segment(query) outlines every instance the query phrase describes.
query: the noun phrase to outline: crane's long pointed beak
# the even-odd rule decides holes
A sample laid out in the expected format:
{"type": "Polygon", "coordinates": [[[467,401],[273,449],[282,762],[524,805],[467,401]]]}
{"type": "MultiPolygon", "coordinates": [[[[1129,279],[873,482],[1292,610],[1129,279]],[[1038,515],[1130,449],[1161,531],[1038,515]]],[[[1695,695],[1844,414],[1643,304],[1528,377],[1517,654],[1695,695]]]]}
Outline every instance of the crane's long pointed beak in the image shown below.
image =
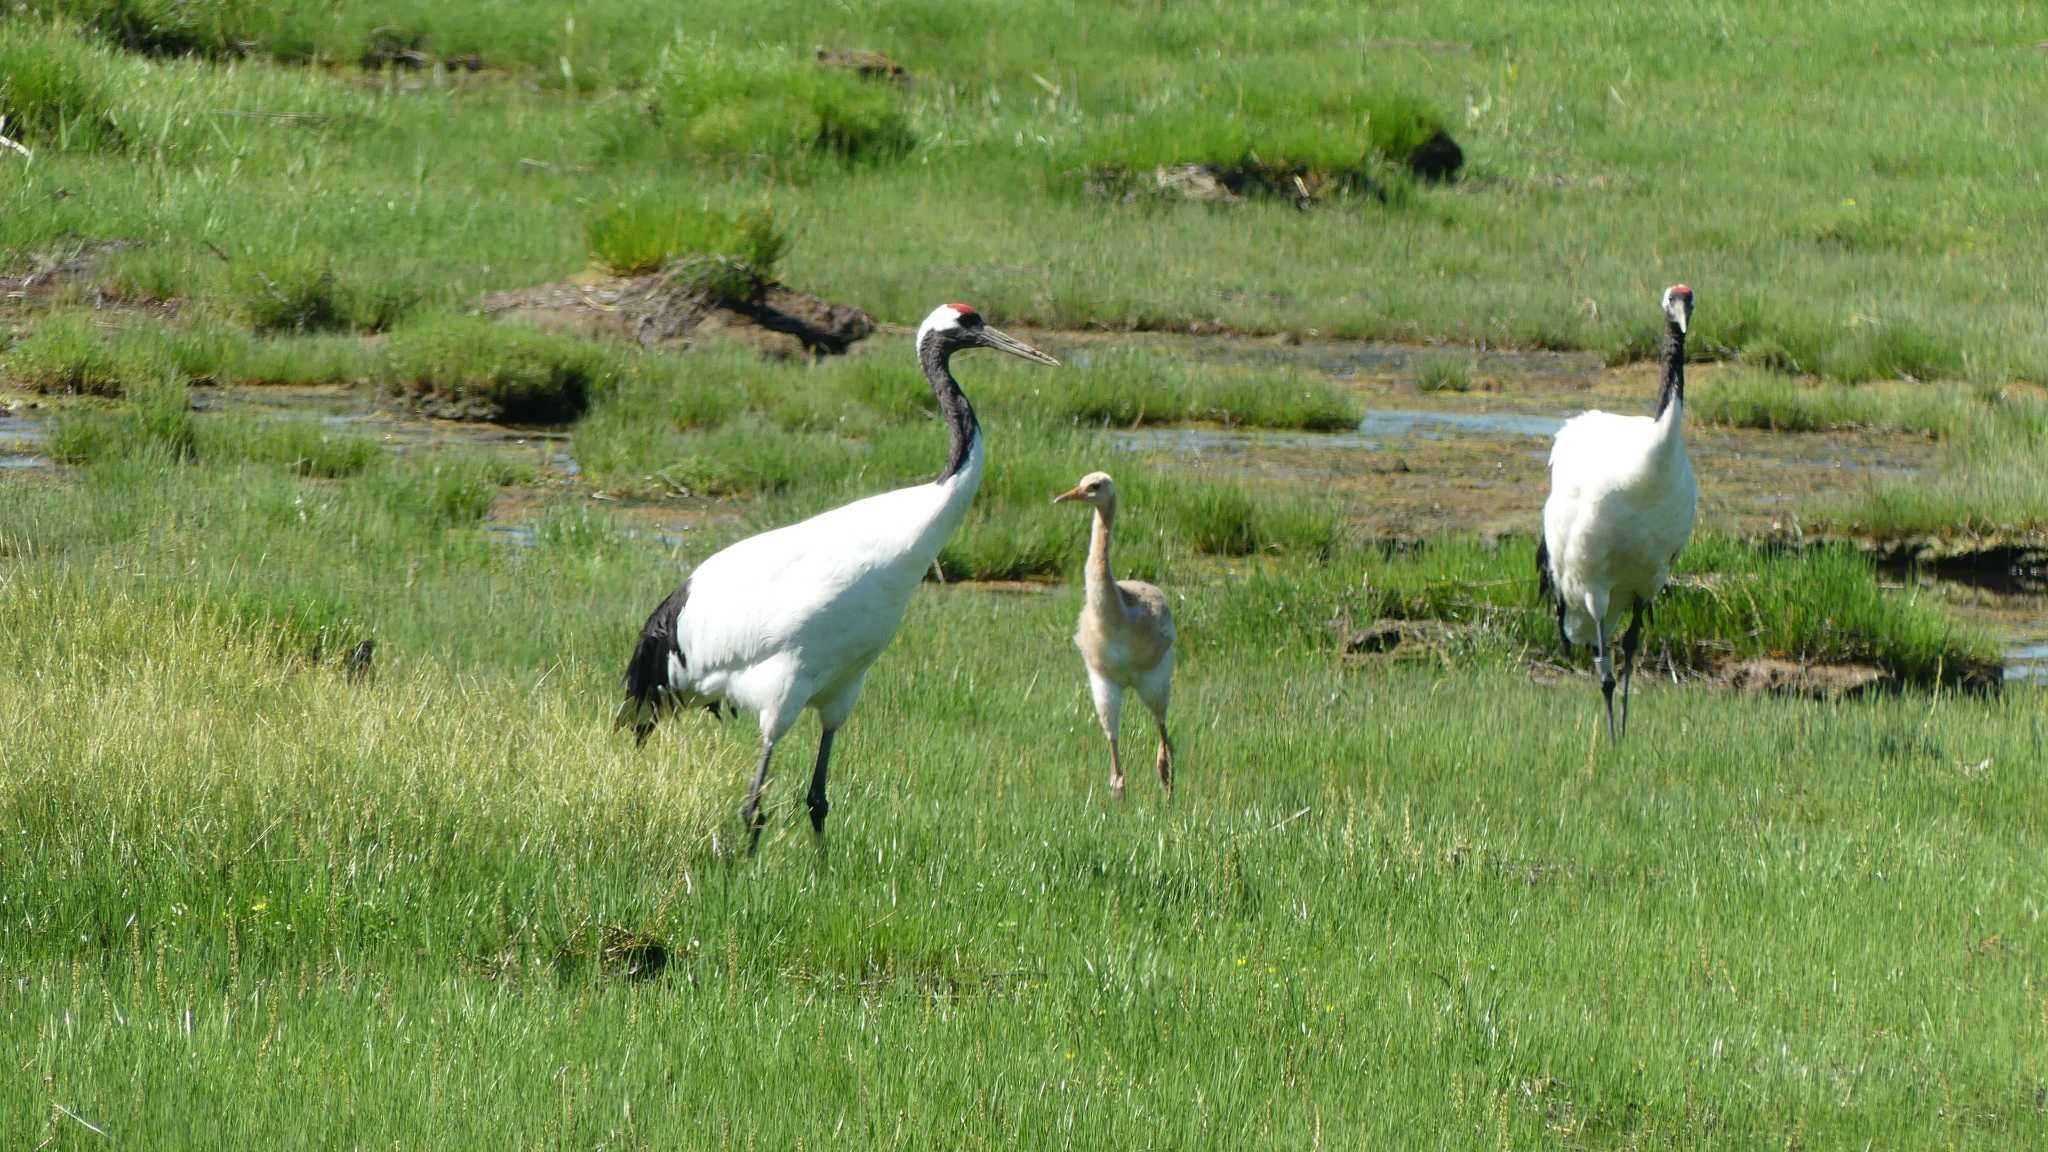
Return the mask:
{"type": "Polygon", "coordinates": [[[981,340],[984,345],[1032,361],[1052,366],[1059,366],[1060,362],[1055,358],[1028,345],[994,328],[984,327],[981,331],[981,340]]]}
{"type": "Polygon", "coordinates": [[[1054,497],[1052,503],[1055,504],[1081,498],[1082,492],[1080,488],[1076,487],[1060,494],[1054,497]]]}

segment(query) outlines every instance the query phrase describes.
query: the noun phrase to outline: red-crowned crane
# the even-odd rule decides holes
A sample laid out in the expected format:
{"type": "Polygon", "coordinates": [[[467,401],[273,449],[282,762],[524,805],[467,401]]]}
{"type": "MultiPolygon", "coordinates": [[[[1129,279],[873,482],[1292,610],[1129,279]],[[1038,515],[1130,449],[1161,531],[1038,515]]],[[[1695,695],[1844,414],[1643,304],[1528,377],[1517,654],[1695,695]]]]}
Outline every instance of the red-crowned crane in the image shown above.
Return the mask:
{"type": "Polygon", "coordinates": [[[1160,737],[1156,765],[1161,784],[1170,796],[1173,782],[1173,749],[1166,729],[1176,635],[1171,610],[1162,591],[1148,582],[1114,580],[1109,559],[1111,532],[1117,508],[1116,490],[1109,474],[1097,471],[1083,477],[1076,486],[1054,498],[1054,502],[1079,501],[1095,508],[1085,575],[1085,597],[1074,640],[1084,659],[1098,716],[1110,744],[1112,794],[1121,799],[1125,784],[1119,756],[1118,731],[1123,695],[1127,687],[1134,687],[1154,718],[1160,737]]]}
{"type": "Polygon", "coordinates": [[[936,481],[866,498],[736,543],[703,561],[647,620],[625,673],[626,698],[616,717],[644,742],[661,716],[677,706],[725,705],[756,714],[763,742],[743,815],[753,853],[764,824],[759,797],[776,744],[808,707],[820,716],[822,731],[807,807],[820,844],[828,810],[825,782],[834,736],[857,702],[866,671],[896,635],[912,594],[962,520],[983,477],[984,437],[971,405],[949,369],[952,356],[963,349],[992,348],[1043,364],[1058,365],[1056,359],[988,326],[968,304],[946,304],[932,311],[917,332],[916,352],[950,433],[950,449],[936,481]]]}
{"type": "Polygon", "coordinates": [[[1629,687],[1646,609],[1664,586],[1694,524],[1698,491],[1681,433],[1686,340],[1694,294],[1683,284],[1668,288],[1661,299],[1665,322],[1662,383],[1654,416],[1646,418],[1589,411],[1567,422],[1556,436],[1551,456],[1552,484],[1544,509],[1543,538],[1538,551],[1539,581],[1554,610],[1566,655],[1574,642],[1593,644],[1606,704],[1610,740],[1616,738],[1614,703],[1615,676],[1609,642],[1624,617],[1621,733],[1626,733],[1629,687]]]}

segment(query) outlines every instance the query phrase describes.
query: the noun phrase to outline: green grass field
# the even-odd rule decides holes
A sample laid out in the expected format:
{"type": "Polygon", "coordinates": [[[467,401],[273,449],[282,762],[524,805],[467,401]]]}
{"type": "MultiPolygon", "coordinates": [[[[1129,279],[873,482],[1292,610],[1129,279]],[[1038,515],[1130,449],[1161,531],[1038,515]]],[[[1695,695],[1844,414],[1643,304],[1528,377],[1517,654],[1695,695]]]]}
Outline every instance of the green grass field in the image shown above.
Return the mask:
{"type": "Polygon", "coordinates": [[[35,1148],[1565,1147],[2020,1148],[2048,1143],[2048,810],[2041,689],[1996,679],[2005,637],[1870,562],[1864,539],[2039,542],[2048,514],[2040,110],[2048,94],[2048,16],[2005,5],[1793,2],[1767,13],[1662,4],[857,5],[584,3],[30,0],[0,17],[0,132],[33,154],[0,149],[0,278],[77,267],[0,309],[0,1147],[35,1148]],[[1814,538],[1797,547],[1704,518],[1653,623],[1627,742],[1612,745],[1586,661],[1565,662],[1535,593],[1532,536],[1374,539],[1341,486],[1130,451],[1118,437],[1149,427],[1319,438],[1390,404],[1515,405],[1487,359],[1502,349],[1587,349],[1621,365],[1654,352],[1656,291],[1683,278],[1699,293],[1697,423],[1779,437],[1923,436],[1931,467],[1777,495],[1814,538]],[[734,538],[934,473],[945,436],[900,332],[813,364],[719,346],[669,353],[473,316],[483,294],[681,258],[743,296],[768,275],[903,326],[953,298],[1083,350],[1058,370],[963,356],[958,371],[989,433],[990,474],[837,745],[830,846],[816,852],[800,800],[817,728],[808,718],[778,753],[760,855],[736,852],[753,721],[680,715],[641,749],[609,724],[636,629],[687,568],[734,538]],[[1119,574],[1161,582],[1180,622],[1174,798],[1148,779],[1149,723],[1126,718],[1130,797],[1119,804],[1072,640],[1087,520],[1048,499],[1095,467],[1117,473],[1119,574]],[[1195,358],[1123,334],[1145,329],[1422,343],[1400,399],[1298,360],[1195,358]],[[1318,202],[1256,192],[1230,204],[1098,196],[1105,172],[1184,163],[1308,174],[1318,202]],[[1761,660],[1875,669],[1879,690],[1835,701],[1731,691],[1727,669],[1761,660]],[[357,420],[259,396],[477,406],[540,425],[492,439],[417,420],[357,420]],[[1415,177],[1404,161],[1421,124],[1442,124],[1466,158],[1455,180],[1415,177]],[[886,51],[908,84],[817,65],[816,47],[886,51]],[[1349,650],[1376,623],[1424,637],[1384,655],[1349,650]]]}

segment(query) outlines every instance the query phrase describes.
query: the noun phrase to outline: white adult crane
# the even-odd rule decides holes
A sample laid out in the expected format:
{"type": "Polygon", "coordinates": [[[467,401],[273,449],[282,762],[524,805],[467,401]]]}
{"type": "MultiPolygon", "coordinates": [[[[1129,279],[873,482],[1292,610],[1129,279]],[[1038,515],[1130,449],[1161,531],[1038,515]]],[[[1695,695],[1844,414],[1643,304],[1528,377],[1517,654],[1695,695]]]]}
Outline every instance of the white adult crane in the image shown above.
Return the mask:
{"type": "Polygon", "coordinates": [[[821,843],[827,814],[826,781],[833,738],[856,704],[866,671],[897,633],[912,593],[962,520],[984,473],[984,438],[970,403],[949,369],[952,355],[966,348],[992,348],[1051,366],[1059,361],[985,324],[972,306],[948,303],[932,311],[917,332],[916,351],[950,432],[951,443],[944,469],[935,481],[866,498],[735,543],[700,564],[647,620],[625,674],[626,698],[616,718],[619,727],[630,723],[643,743],[661,716],[676,706],[723,704],[756,714],[763,742],[743,815],[753,852],[761,832],[760,794],[775,747],[807,707],[818,711],[823,729],[807,802],[814,831],[821,843]]]}
{"type": "Polygon", "coordinates": [[[1551,456],[1552,486],[1544,508],[1543,539],[1538,552],[1541,587],[1553,606],[1566,655],[1574,642],[1593,644],[1606,702],[1610,740],[1616,737],[1613,700],[1615,675],[1608,641],[1626,615],[1630,622],[1623,638],[1622,734],[1626,732],[1629,684],[1645,611],[1665,583],[1692,530],[1696,514],[1697,488],[1681,433],[1685,345],[1693,303],[1692,289],[1680,284],[1667,288],[1661,301],[1666,320],[1662,384],[1655,414],[1645,419],[1590,410],[1566,423],[1557,434],[1551,456]]]}

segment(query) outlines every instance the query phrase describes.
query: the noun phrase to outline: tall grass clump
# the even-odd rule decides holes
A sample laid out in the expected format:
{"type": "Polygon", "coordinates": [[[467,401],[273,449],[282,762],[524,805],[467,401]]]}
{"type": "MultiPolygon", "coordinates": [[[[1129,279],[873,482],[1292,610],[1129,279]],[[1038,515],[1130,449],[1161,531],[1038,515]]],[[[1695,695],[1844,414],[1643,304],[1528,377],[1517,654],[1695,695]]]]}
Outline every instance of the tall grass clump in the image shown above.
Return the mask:
{"type": "Polygon", "coordinates": [[[245,361],[249,345],[247,336],[217,324],[118,317],[103,321],[85,312],[58,312],[45,316],[0,362],[6,376],[35,391],[110,396],[124,395],[137,384],[173,374],[196,384],[221,384],[238,378],[238,366],[245,361]]]}
{"type": "Polygon", "coordinates": [[[614,146],[631,151],[643,148],[682,157],[748,166],[761,164],[782,177],[807,176],[822,160],[868,164],[895,160],[917,144],[899,93],[893,85],[863,80],[842,70],[823,67],[775,46],[739,47],[721,40],[680,36],[664,48],[641,109],[612,127],[614,146]]]}
{"type": "Polygon", "coordinates": [[[704,206],[674,203],[648,193],[607,204],[586,218],[585,237],[594,256],[607,269],[619,275],[636,275],[656,271],[680,260],[686,264],[675,273],[717,302],[740,304],[755,300],[775,279],[776,265],[788,247],[788,236],[777,224],[772,211],[766,205],[734,214],[704,206]]]}
{"type": "Polygon", "coordinates": [[[90,464],[129,456],[173,463],[191,460],[196,454],[196,438],[189,386],[182,377],[173,372],[131,382],[125,391],[126,400],[110,408],[76,407],[60,411],[51,421],[49,444],[52,458],[67,464],[90,464]]]}
{"type": "Polygon", "coordinates": [[[1256,494],[1240,485],[1224,483],[1188,483],[1168,493],[1157,513],[1174,527],[1174,533],[1198,554],[1235,558],[1260,553],[1282,553],[1309,558],[1327,556],[1341,539],[1341,522],[1330,507],[1296,497],[1256,494]]]}
{"type": "Polygon", "coordinates": [[[1354,428],[1363,415],[1355,401],[1339,387],[1308,373],[1288,370],[1261,372],[1203,366],[1149,352],[1114,350],[1094,356],[1087,365],[1066,368],[1056,386],[1045,387],[1051,407],[1079,423],[1129,426],[1197,421],[1239,426],[1327,431],[1354,428]]]}
{"type": "Polygon", "coordinates": [[[379,457],[379,445],[371,438],[332,429],[313,418],[264,418],[236,415],[209,417],[195,425],[195,455],[204,463],[252,462],[275,466],[297,476],[328,478],[351,476],[363,472],[379,457]]]}
{"type": "Polygon", "coordinates": [[[392,335],[385,377],[388,388],[419,402],[437,405],[451,415],[481,416],[521,423],[564,423],[581,416],[595,390],[612,379],[616,370],[615,354],[588,340],[472,316],[442,315],[407,324],[392,335]]]}
{"type": "Polygon", "coordinates": [[[248,0],[27,0],[23,8],[77,21],[126,51],[149,56],[227,58],[238,56],[256,44],[259,30],[276,22],[260,19],[268,7],[248,0]]]}
{"type": "Polygon", "coordinates": [[[393,326],[418,303],[419,290],[405,281],[388,278],[345,276],[337,270],[333,255],[324,251],[297,249],[283,252],[257,251],[238,261],[231,274],[231,288],[238,310],[252,329],[261,334],[304,334],[343,331],[380,332],[393,326]]]}
{"type": "Polygon", "coordinates": [[[1971,408],[1943,446],[1931,475],[1907,480],[1876,480],[1863,493],[1828,510],[1825,518],[1832,526],[1885,541],[1930,534],[1947,538],[2017,534],[2037,537],[2048,530],[2048,441],[2048,405],[2034,398],[1993,392],[1971,408]]]}
{"type": "Polygon", "coordinates": [[[1147,192],[1146,173],[1195,165],[1211,172],[1232,194],[1265,194],[1294,199],[1369,192],[1383,202],[1404,202],[1413,178],[1445,179],[1454,176],[1464,159],[1440,117],[1422,101],[1403,94],[1335,92],[1305,98],[1294,92],[1276,96],[1236,91],[1226,100],[1221,95],[1139,115],[1085,140],[1062,164],[1067,173],[1084,177],[1090,187],[1120,196],[1147,192]]]}
{"type": "Polygon", "coordinates": [[[82,151],[109,151],[123,147],[129,138],[115,111],[112,76],[114,63],[106,53],[59,31],[16,20],[0,21],[0,134],[32,147],[82,151]]]}
{"type": "Polygon", "coordinates": [[[39,323],[31,333],[8,350],[4,362],[7,377],[37,392],[118,396],[142,376],[146,366],[119,355],[88,317],[80,314],[56,314],[39,323]]]}
{"type": "Polygon", "coordinates": [[[1693,416],[1706,423],[1789,432],[1863,429],[1907,432],[1932,436],[1946,435],[1963,426],[1978,401],[1970,390],[1951,386],[1820,383],[1766,372],[1731,369],[1699,381],[1688,390],[1687,404],[1693,416]]]}
{"type": "Polygon", "coordinates": [[[1472,381],[1472,363],[1470,359],[1444,355],[1430,357],[1423,362],[1418,373],[1418,389],[1425,394],[1456,393],[1462,394],[1470,390],[1472,381]]]}

